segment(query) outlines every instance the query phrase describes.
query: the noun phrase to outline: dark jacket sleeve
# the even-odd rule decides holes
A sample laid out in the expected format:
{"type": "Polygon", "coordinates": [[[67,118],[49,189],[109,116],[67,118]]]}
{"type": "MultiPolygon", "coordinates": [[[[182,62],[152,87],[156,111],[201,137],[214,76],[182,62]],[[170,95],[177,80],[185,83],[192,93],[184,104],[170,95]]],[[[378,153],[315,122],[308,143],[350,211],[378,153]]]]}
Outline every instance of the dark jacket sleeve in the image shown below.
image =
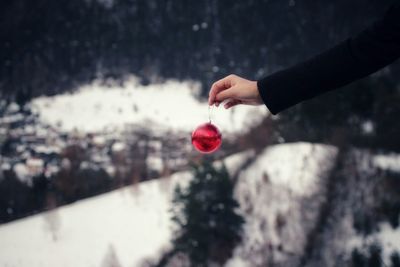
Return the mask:
{"type": "Polygon", "coordinates": [[[391,6],[383,18],[372,25],[361,33],[306,61],[298,64],[290,68],[277,72],[262,79],[257,82],[259,92],[262,99],[271,113],[275,114],[300,102],[306,100],[323,93],[345,85],[370,74],[393,62],[400,57],[400,2],[391,6]]]}

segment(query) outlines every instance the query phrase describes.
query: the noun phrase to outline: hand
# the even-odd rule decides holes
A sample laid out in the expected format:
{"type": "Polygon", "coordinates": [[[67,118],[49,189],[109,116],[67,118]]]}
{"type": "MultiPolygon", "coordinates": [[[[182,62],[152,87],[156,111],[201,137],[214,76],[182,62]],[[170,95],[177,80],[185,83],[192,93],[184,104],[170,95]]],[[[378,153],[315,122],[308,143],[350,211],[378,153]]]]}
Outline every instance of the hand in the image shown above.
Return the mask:
{"type": "Polygon", "coordinates": [[[226,100],[228,101],[224,105],[225,108],[228,109],[239,104],[254,105],[259,105],[264,104],[259,94],[256,81],[251,81],[240,77],[235,75],[229,75],[213,84],[209,93],[209,106],[214,104],[218,107],[220,103],[226,100]]]}

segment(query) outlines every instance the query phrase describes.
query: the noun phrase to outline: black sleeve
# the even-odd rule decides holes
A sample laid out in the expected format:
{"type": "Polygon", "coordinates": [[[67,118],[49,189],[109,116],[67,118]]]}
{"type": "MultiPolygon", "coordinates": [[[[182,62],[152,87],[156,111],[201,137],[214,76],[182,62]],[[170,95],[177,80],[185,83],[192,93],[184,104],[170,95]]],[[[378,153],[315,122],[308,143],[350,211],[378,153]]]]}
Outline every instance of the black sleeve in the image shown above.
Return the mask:
{"type": "Polygon", "coordinates": [[[389,8],[384,17],[359,34],[308,60],[292,67],[275,73],[262,79],[257,82],[258,88],[260,95],[268,109],[275,114],[300,102],[306,100],[323,93],[345,85],[370,74],[393,62],[400,57],[400,2],[389,8]]]}

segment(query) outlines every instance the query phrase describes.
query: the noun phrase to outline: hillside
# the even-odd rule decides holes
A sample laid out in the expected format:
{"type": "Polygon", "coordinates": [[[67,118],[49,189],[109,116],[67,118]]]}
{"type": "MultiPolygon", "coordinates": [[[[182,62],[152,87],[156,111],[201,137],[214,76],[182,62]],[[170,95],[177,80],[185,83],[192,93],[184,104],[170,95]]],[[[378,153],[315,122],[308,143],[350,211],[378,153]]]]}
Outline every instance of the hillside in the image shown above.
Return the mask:
{"type": "Polygon", "coordinates": [[[191,81],[182,82],[175,80],[169,80],[164,83],[142,86],[133,75],[122,84],[111,80],[106,83],[97,80],[79,88],[75,92],[35,98],[28,104],[23,106],[13,103],[0,102],[0,139],[1,143],[0,158],[0,192],[4,193],[0,200],[0,224],[48,208],[65,204],[134,183],[169,175],[174,172],[186,170],[189,162],[199,157],[190,144],[190,133],[199,125],[211,119],[221,130],[223,137],[223,145],[215,155],[218,159],[244,149],[236,146],[235,138],[244,134],[264,119],[268,113],[264,107],[248,107],[241,109],[228,111],[222,108],[208,108],[208,104],[198,99],[199,84],[191,81]],[[56,193],[56,199],[49,203],[48,194],[56,193]]]}
{"type": "MultiPolygon", "coordinates": [[[[120,266],[136,266],[143,258],[154,257],[167,245],[171,235],[171,224],[168,213],[172,191],[177,183],[186,183],[190,177],[189,173],[183,172],[161,179],[142,183],[124,188],[30,217],[0,226],[0,265],[21,267],[50,266],[111,266],[104,263],[110,261],[119,262],[120,266]],[[22,258],[20,252],[25,251],[22,258]]],[[[291,244],[284,249],[300,253],[307,231],[304,227],[314,219],[316,212],[311,211],[305,223],[301,209],[305,206],[299,201],[306,197],[316,208],[320,205],[324,178],[331,167],[322,163],[333,160],[337,152],[335,148],[327,146],[300,143],[273,146],[267,149],[247,168],[241,172],[235,195],[241,204],[241,211],[246,217],[244,244],[237,248],[236,258],[227,264],[242,261],[249,262],[249,249],[259,257],[265,254],[258,249],[271,245],[275,247],[284,242],[291,244]],[[285,235],[281,236],[275,231],[274,222],[279,214],[292,214],[287,220],[285,235]],[[293,168],[287,169],[289,161],[293,168]],[[299,233],[304,238],[298,238],[299,233]]],[[[241,165],[248,159],[254,157],[253,153],[247,152],[230,157],[225,160],[229,170],[233,173],[239,170],[241,165]]],[[[258,260],[252,256],[251,260],[258,260]]]]}

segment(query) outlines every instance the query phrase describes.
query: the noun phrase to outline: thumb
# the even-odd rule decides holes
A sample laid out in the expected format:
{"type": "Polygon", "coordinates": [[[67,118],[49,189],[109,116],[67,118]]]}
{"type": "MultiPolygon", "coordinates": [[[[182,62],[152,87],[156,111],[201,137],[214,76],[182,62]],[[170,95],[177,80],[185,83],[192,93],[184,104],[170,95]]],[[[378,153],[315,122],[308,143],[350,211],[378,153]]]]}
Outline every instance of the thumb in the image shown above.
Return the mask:
{"type": "Polygon", "coordinates": [[[231,99],[234,98],[235,95],[234,90],[234,86],[230,88],[220,92],[216,95],[216,99],[218,102],[222,102],[227,99],[231,99]]]}

